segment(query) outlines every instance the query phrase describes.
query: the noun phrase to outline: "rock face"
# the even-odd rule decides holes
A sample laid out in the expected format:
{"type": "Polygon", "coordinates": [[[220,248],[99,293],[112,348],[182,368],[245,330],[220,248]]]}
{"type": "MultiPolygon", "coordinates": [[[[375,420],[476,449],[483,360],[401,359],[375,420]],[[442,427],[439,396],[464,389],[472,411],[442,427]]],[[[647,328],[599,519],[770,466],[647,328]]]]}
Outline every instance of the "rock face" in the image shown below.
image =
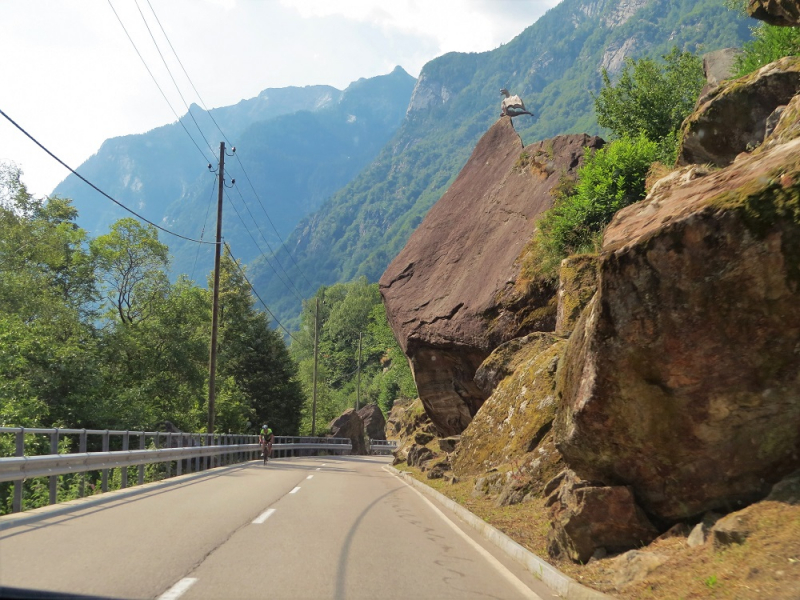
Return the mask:
{"type": "Polygon", "coordinates": [[[741,54],[741,50],[734,48],[726,48],[720,50],[708,53],[703,56],[703,69],[707,81],[710,86],[716,87],[724,80],[732,77],[736,57],[741,54]]]}
{"type": "Polygon", "coordinates": [[[649,514],[674,521],[717,508],[728,509],[765,497],[775,482],[800,466],[800,151],[800,138],[758,154],[740,159],[733,166],[672,187],[664,186],[645,200],[619,211],[607,229],[598,269],[598,290],[571,336],[558,375],[559,414],[554,427],[558,447],[569,465],[583,478],[632,487],[638,502],[649,514]]]}
{"type": "Polygon", "coordinates": [[[546,333],[534,333],[500,346],[479,369],[476,379],[487,381],[500,380],[494,391],[463,433],[453,463],[453,470],[458,475],[479,474],[534,450],[550,430],[556,409],[555,392],[555,376],[558,359],[567,341],[546,333]]]}
{"type": "Polygon", "coordinates": [[[586,563],[599,548],[609,552],[620,552],[649,543],[659,534],[635,502],[630,488],[623,486],[604,486],[581,480],[568,472],[562,485],[547,501],[553,506],[553,516],[548,537],[548,551],[551,556],[566,556],[576,562],[586,563]]]}
{"type": "Polygon", "coordinates": [[[555,331],[557,335],[568,336],[574,328],[583,310],[593,296],[596,290],[596,276],[597,260],[595,256],[589,255],[575,255],[567,258],[562,261],[559,272],[558,303],[556,324],[555,331]]]}
{"type": "Polygon", "coordinates": [[[767,119],[778,106],[785,105],[800,91],[800,57],[787,57],[768,65],[742,78],[727,81],[701,98],[694,112],[684,122],[681,133],[682,139],[678,162],[683,165],[708,163],[718,166],[728,166],[742,152],[751,151],[764,141],[767,119]]]}
{"type": "Polygon", "coordinates": [[[355,409],[351,408],[329,423],[329,427],[332,437],[347,438],[351,439],[352,449],[351,454],[356,455],[367,455],[364,437],[365,432],[363,421],[355,409]]]}
{"type": "Polygon", "coordinates": [[[747,9],[750,16],[776,26],[800,26],[800,3],[796,0],[750,0],[747,9]]]}
{"type": "Polygon", "coordinates": [[[554,289],[531,284],[515,285],[520,269],[518,259],[533,232],[536,217],[553,204],[550,192],[563,173],[574,173],[586,147],[600,147],[602,140],[582,135],[564,136],[524,147],[509,118],[503,117],[484,135],[454,183],[434,206],[383,275],[380,284],[390,324],[410,362],[424,408],[442,436],[459,434],[469,423],[487,396],[472,382],[476,370],[493,349],[501,343],[532,331],[553,330],[555,317],[554,289]]]}
{"type": "Polygon", "coordinates": [[[358,414],[361,418],[364,424],[365,432],[368,438],[378,440],[386,440],[386,435],[385,431],[386,427],[386,421],[380,408],[375,404],[368,404],[359,410],[358,414]]]}

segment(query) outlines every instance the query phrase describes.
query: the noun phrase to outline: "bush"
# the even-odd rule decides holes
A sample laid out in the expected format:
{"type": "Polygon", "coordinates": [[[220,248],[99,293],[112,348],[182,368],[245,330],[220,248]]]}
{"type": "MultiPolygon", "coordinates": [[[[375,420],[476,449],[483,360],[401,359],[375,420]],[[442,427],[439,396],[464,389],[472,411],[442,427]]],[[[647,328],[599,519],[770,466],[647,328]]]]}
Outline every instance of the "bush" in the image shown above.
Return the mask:
{"type": "Polygon", "coordinates": [[[737,57],[735,65],[736,77],[741,77],[750,73],[765,65],[787,56],[800,55],[800,28],[770,26],[766,22],[751,28],[753,37],[752,41],[745,43],[743,47],[743,53],[737,57]]]}
{"type": "Polygon", "coordinates": [[[652,163],[663,155],[661,145],[641,135],[636,138],[622,138],[611,143],[602,149],[587,155],[584,164],[579,170],[577,183],[570,193],[570,186],[563,185],[556,189],[566,190],[557,195],[553,208],[544,214],[538,224],[539,233],[536,245],[543,274],[551,277],[556,275],[560,261],[568,255],[595,251],[601,242],[603,229],[618,210],[644,198],[646,176],[652,163]]]}

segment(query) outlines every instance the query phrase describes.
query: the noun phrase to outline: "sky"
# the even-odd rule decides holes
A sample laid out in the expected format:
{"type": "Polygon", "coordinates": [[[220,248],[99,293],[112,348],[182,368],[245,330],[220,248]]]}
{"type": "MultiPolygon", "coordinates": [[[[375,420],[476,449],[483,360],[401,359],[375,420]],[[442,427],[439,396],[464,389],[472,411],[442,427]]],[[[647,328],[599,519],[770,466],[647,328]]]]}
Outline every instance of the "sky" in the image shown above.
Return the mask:
{"type": "MultiPolygon", "coordinates": [[[[0,90],[0,109],[74,169],[78,167],[110,137],[143,132],[173,121],[187,112],[184,102],[202,104],[169,47],[170,42],[207,108],[233,104],[269,88],[326,84],[342,89],[354,80],[388,73],[398,64],[416,78],[425,63],[449,51],[476,52],[491,50],[509,41],[559,1],[553,0],[0,0],[0,56],[4,57],[0,90]],[[167,103],[137,54],[137,49],[168,99],[167,103]],[[145,20],[170,70],[164,67],[145,20]],[[170,71],[181,93],[170,79],[170,71]]],[[[13,162],[22,169],[28,190],[38,196],[49,194],[69,173],[0,115],[0,162],[13,162]]]]}

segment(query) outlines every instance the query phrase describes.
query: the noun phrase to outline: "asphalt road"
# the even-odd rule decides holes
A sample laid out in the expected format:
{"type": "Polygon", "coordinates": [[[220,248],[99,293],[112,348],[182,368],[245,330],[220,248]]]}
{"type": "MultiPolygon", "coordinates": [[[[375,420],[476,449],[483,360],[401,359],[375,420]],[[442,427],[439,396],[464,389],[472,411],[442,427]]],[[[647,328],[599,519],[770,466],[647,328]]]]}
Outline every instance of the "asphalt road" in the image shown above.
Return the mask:
{"type": "Polygon", "coordinates": [[[119,598],[199,599],[204,598],[333,599],[449,598],[544,599],[556,598],[545,586],[470,530],[444,508],[438,507],[384,468],[391,459],[378,457],[311,457],[275,460],[264,466],[258,460],[236,468],[216,469],[206,477],[0,531],[0,586],[119,598]]]}

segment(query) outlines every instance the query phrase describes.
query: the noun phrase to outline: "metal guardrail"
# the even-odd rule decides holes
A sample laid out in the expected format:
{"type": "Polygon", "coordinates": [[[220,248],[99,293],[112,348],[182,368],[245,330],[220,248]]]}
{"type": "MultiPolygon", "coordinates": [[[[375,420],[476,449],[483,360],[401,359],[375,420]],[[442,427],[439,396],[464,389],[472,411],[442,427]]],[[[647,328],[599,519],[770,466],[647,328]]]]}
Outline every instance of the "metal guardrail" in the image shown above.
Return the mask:
{"type": "Polygon", "coordinates": [[[370,452],[373,454],[391,454],[397,447],[397,442],[392,440],[376,440],[370,439],[369,442],[370,452]]]}
{"type": "MultiPolygon", "coordinates": [[[[25,479],[37,477],[49,477],[49,504],[56,504],[57,497],[58,475],[101,471],[101,491],[107,492],[109,469],[121,468],[121,489],[128,486],[128,467],[138,467],[138,484],[144,484],[145,464],[166,463],[166,478],[171,477],[173,461],[176,475],[191,472],[254,459],[260,455],[258,436],[246,434],[198,434],[178,432],[146,432],[136,431],[0,427],[0,434],[13,434],[15,438],[15,457],[0,457],[0,482],[14,481],[14,493],[12,501],[12,512],[20,512],[22,508],[22,484],[25,479]],[[49,436],[50,454],[25,456],[26,436],[49,436]],[[70,436],[78,438],[78,453],[59,454],[59,444],[70,436]],[[100,449],[88,452],[89,436],[99,436],[100,440],[92,445],[100,449]],[[122,450],[110,450],[112,436],[119,437],[114,444],[122,450]],[[130,449],[131,438],[136,440],[137,449],[130,449]]],[[[286,436],[276,436],[273,445],[273,456],[281,457],[322,450],[337,453],[352,451],[351,440],[343,438],[317,438],[286,436]]],[[[78,492],[79,498],[85,495],[85,474],[79,483],[78,492]]]]}

